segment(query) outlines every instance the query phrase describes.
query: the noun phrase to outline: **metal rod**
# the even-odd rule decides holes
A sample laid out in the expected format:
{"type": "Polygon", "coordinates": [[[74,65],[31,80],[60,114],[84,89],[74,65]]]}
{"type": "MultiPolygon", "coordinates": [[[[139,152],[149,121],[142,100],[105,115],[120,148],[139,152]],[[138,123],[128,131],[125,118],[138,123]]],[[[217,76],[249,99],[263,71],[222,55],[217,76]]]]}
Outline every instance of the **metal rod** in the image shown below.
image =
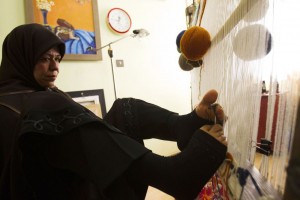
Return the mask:
{"type": "MultiPolygon", "coordinates": [[[[110,58],[111,66],[112,73],[113,83],[114,91],[115,101],[117,98],[116,87],[115,82],[114,71],[113,67],[114,69],[113,62],[113,58],[112,60],[113,56],[113,51],[111,47],[111,44],[106,45],[109,46],[108,50],[108,54],[110,58]]],[[[122,39],[124,39],[123,37],[122,39]]]]}
{"type": "Polygon", "coordinates": [[[136,35],[134,34],[130,34],[132,35],[128,35],[118,39],[107,44],[99,48],[95,49],[93,49],[93,51],[97,51],[109,46],[110,48],[110,45],[115,43],[126,38],[130,37],[134,37],[136,35]]]}

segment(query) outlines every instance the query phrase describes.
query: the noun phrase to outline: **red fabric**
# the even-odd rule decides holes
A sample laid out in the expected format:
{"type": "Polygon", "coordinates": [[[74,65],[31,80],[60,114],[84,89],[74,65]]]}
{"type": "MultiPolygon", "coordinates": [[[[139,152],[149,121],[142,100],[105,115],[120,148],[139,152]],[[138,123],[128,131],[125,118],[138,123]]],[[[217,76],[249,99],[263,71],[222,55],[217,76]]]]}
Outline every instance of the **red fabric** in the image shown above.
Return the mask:
{"type": "Polygon", "coordinates": [[[226,188],[221,179],[217,174],[215,174],[202,189],[198,196],[195,200],[229,200],[229,198],[227,194],[226,188]]]}

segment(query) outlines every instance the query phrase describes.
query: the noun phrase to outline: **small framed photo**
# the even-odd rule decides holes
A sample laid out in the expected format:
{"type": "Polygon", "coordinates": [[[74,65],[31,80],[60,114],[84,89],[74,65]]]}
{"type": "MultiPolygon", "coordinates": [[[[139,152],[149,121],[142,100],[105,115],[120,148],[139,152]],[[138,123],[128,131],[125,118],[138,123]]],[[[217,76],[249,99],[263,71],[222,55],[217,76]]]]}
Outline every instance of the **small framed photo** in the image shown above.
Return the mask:
{"type": "Polygon", "coordinates": [[[100,37],[100,30],[98,8],[97,0],[25,0],[25,5],[26,23],[38,23],[43,25],[47,28],[55,33],[66,45],[66,53],[63,60],[102,60],[102,55],[101,50],[97,51],[92,51],[90,50],[100,48],[101,44],[100,37]]]}
{"type": "Polygon", "coordinates": [[[97,90],[93,90],[77,91],[67,92],[72,98],[75,101],[79,103],[84,106],[90,110],[99,117],[102,118],[106,115],[106,108],[104,96],[104,91],[103,89],[99,89],[97,90]]]}

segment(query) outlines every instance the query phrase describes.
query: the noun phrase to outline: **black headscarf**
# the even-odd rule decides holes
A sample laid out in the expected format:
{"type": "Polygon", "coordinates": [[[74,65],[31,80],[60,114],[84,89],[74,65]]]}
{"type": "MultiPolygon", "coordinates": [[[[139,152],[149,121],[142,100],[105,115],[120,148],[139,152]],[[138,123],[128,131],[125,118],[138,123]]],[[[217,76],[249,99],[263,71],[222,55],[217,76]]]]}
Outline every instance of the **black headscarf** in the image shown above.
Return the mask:
{"type": "Polygon", "coordinates": [[[34,78],[33,73],[34,67],[38,60],[45,52],[54,47],[58,48],[61,55],[63,57],[65,53],[65,46],[63,42],[52,32],[41,24],[31,23],[33,24],[27,24],[21,25],[13,29],[6,37],[3,43],[2,50],[2,58],[0,70],[0,93],[12,92],[27,89],[39,90],[43,90],[34,78]]]}

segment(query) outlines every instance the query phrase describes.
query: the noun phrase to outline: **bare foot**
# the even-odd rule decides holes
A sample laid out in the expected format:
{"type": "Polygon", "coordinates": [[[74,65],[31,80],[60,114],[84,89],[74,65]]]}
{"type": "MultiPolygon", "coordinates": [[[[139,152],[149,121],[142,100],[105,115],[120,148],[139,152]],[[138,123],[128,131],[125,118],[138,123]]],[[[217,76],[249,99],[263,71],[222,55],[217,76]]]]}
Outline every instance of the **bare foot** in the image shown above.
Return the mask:
{"type": "Polygon", "coordinates": [[[216,123],[223,124],[225,118],[225,114],[222,108],[219,104],[215,103],[218,97],[218,93],[216,90],[212,89],[205,94],[202,100],[197,106],[195,110],[197,115],[202,118],[205,119],[212,121],[216,121],[216,123]]]}
{"type": "Polygon", "coordinates": [[[220,142],[226,146],[227,146],[226,136],[225,138],[223,128],[220,124],[216,124],[214,125],[205,125],[200,128],[200,129],[204,131],[213,137],[220,142]]]}

